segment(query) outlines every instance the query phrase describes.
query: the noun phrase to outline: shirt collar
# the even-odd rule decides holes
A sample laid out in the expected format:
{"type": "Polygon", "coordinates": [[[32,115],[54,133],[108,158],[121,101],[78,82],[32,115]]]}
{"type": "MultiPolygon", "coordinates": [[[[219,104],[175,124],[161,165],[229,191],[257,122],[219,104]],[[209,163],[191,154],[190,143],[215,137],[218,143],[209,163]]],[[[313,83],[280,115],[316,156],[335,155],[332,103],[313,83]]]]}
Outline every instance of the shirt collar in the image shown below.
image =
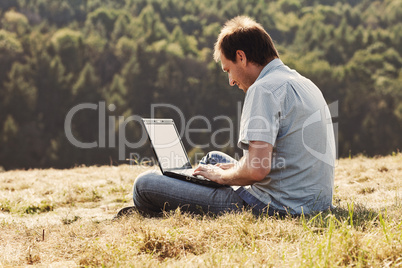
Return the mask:
{"type": "Polygon", "coordinates": [[[278,58],[275,58],[275,59],[269,62],[263,69],[260,73],[257,79],[255,80],[257,81],[266,75],[273,70],[282,65],[284,65],[282,61],[278,58]]]}

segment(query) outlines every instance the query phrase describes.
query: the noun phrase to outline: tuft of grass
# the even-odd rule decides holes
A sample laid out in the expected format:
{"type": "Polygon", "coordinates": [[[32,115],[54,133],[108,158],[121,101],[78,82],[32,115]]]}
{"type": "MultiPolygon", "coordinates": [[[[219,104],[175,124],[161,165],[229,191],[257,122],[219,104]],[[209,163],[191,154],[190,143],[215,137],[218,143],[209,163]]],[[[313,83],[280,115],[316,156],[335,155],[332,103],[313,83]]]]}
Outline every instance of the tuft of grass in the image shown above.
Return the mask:
{"type": "Polygon", "coordinates": [[[371,187],[366,187],[364,188],[363,188],[356,193],[360,194],[364,194],[362,195],[374,193],[375,192],[375,188],[371,187]]]}
{"type": "Polygon", "coordinates": [[[3,212],[11,212],[11,210],[12,208],[9,200],[3,199],[5,200],[1,200],[0,203],[0,211],[3,212]]]}
{"type": "Polygon", "coordinates": [[[53,211],[54,207],[54,205],[48,200],[41,200],[38,204],[38,202],[29,203],[21,200],[14,201],[12,200],[2,200],[0,203],[0,211],[4,213],[13,213],[32,214],[43,213],[53,211]]]}
{"type": "Polygon", "coordinates": [[[73,218],[68,217],[68,214],[67,216],[61,219],[62,223],[66,225],[71,224],[75,222],[80,219],[82,218],[78,216],[71,217],[73,218]]]}
{"type": "Polygon", "coordinates": [[[380,167],[379,166],[378,171],[383,172],[387,172],[390,170],[385,166],[384,165],[380,167]]]}
{"type": "Polygon", "coordinates": [[[199,255],[205,252],[203,245],[197,240],[187,236],[182,231],[175,229],[161,233],[154,230],[144,230],[142,239],[138,243],[138,247],[139,251],[143,253],[148,254],[155,256],[162,261],[167,258],[178,258],[187,254],[199,255]]]}
{"type": "Polygon", "coordinates": [[[45,200],[42,200],[39,204],[35,204],[29,205],[23,208],[23,212],[27,214],[31,214],[40,213],[46,212],[53,211],[53,205],[45,200]]]}

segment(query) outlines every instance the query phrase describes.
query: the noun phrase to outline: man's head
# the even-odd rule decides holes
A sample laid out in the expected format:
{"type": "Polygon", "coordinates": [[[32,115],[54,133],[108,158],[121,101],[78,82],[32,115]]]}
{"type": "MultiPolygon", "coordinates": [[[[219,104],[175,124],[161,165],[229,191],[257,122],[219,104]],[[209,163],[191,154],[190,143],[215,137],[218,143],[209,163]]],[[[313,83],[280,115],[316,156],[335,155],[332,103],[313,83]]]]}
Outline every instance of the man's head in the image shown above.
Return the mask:
{"type": "Polygon", "coordinates": [[[221,61],[223,71],[228,72],[229,84],[232,86],[236,85],[246,93],[248,88],[254,83],[264,66],[274,59],[279,58],[278,53],[274,46],[271,38],[261,25],[249,18],[244,16],[239,16],[227,22],[222,29],[217,41],[215,45],[214,58],[217,62],[221,61]]]}
{"type": "Polygon", "coordinates": [[[279,55],[269,34],[265,31],[261,25],[250,18],[245,16],[238,16],[226,22],[219,35],[214,50],[214,59],[218,62],[224,55],[226,59],[236,62],[236,52],[239,50],[243,51],[248,61],[259,65],[264,66],[275,58],[279,58],[279,55]]]}

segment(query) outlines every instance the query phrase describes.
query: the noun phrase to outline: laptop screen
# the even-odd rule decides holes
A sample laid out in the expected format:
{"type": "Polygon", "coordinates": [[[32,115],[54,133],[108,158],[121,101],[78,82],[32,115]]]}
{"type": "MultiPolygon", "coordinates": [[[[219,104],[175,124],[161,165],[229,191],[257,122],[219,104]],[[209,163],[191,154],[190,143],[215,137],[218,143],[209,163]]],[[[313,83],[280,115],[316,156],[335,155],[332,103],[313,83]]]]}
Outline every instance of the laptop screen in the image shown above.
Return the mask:
{"type": "Polygon", "coordinates": [[[182,144],[179,136],[175,126],[173,120],[169,119],[143,119],[143,120],[154,150],[157,157],[162,170],[165,171],[174,169],[191,168],[191,164],[189,163],[187,155],[182,144]]]}

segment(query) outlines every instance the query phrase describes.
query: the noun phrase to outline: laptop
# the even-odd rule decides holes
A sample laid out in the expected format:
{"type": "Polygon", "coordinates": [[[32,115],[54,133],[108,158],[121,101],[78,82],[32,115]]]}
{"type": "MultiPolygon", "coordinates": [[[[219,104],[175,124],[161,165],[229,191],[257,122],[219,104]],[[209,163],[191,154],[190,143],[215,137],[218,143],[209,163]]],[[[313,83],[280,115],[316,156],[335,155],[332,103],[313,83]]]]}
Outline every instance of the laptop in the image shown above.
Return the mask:
{"type": "Polygon", "coordinates": [[[152,148],[157,160],[159,166],[163,175],[173,178],[187,181],[207,186],[216,187],[220,187],[224,186],[199,175],[195,176],[193,174],[194,170],[190,162],[174,122],[172,119],[144,119],[143,117],[142,121],[148,136],[152,148]]]}

